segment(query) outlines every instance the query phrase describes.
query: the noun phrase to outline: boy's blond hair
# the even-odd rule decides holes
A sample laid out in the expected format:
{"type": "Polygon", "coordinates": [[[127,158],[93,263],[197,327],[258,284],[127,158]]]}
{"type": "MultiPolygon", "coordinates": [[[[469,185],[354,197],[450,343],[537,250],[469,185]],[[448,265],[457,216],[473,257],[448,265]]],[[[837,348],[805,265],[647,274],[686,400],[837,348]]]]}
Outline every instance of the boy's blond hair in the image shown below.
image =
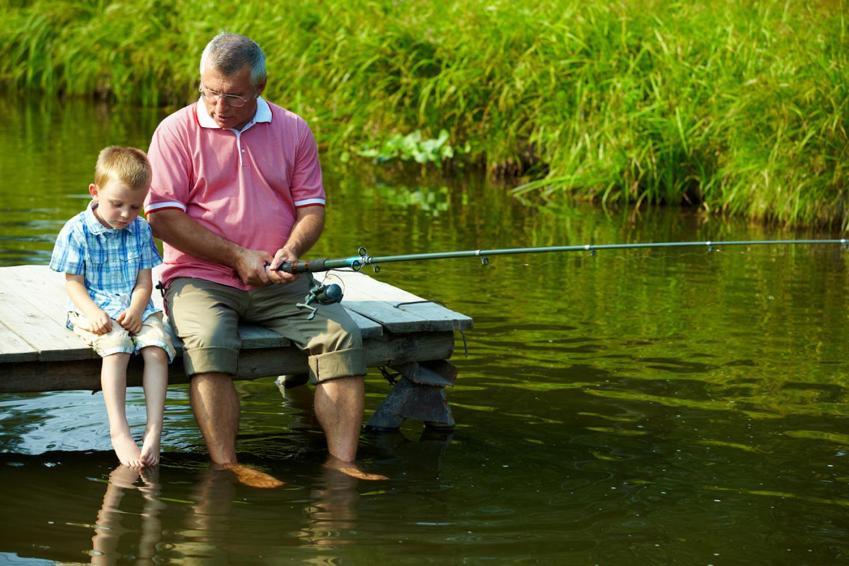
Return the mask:
{"type": "Polygon", "coordinates": [[[99,188],[103,188],[110,180],[119,181],[134,190],[148,190],[151,181],[152,173],[150,164],[146,155],[142,150],[131,147],[110,146],[105,148],[99,153],[96,165],[94,182],[99,188]]]}

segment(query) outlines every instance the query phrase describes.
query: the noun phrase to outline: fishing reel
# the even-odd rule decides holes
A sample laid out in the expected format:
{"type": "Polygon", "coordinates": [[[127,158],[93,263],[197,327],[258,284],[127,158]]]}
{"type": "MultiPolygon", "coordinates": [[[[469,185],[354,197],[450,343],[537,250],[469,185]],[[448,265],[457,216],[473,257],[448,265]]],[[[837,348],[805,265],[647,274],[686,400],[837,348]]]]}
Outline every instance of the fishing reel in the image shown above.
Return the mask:
{"type": "Polygon", "coordinates": [[[319,305],[328,305],[338,303],[343,299],[343,291],[341,286],[335,283],[325,284],[316,281],[305,298],[304,302],[295,304],[296,306],[311,311],[307,319],[310,320],[314,319],[319,305]]]}

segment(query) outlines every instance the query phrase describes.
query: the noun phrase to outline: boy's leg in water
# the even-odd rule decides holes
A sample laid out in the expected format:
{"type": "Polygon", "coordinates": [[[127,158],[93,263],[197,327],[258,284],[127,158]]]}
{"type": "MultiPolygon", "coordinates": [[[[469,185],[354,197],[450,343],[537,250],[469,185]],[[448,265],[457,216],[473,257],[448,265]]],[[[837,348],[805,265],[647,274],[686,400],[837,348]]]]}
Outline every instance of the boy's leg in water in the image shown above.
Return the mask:
{"type": "Polygon", "coordinates": [[[125,406],[126,398],[126,371],[130,355],[125,353],[117,353],[103,357],[101,375],[101,386],[107,411],[112,446],[121,463],[131,467],[142,467],[141,451],[132,438],[126,416],[125,406]]]}
{"type": "Polygon", "coordinates": [[[162,431],[164,410],[168,377],[168,356],[164,350],[155,346],[143,348],[141,352],[144,361],[143,380],[147,418],[140,458],[145,466],[157,466],[160,458],[160,440],[162,431]]]}

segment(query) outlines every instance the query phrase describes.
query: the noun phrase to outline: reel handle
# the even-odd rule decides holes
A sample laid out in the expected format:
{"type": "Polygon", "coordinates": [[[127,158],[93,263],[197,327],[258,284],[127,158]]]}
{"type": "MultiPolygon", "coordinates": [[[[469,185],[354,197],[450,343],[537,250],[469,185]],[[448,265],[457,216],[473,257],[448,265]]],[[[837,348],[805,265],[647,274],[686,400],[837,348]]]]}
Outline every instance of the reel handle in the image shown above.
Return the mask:
{"type": "Polygon", "coordinates": [[[327,258],[316,258],[316,259],[305,261],[298,261],[294,263],[287,261],[282,262],[277,269],[284,272],[291,273],[319,272],[326,271],[325,265],[327,258]]]}

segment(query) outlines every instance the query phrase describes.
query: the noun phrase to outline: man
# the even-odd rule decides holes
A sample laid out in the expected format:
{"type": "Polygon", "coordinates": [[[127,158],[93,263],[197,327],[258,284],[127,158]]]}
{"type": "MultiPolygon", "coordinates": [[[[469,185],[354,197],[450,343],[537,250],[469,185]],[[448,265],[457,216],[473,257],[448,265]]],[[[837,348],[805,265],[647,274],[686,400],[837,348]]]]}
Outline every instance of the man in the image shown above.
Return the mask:
{"type": "Polygon", "coordinates": [[[364,480],[383,478],[362,473],[354,464],[363,411],[365,362],[359,329],[340,305],[322,306],[314,319],[308,320],[309,313],[295,306],[309,291],[311,277],[276,271],[282,261],[295,262],[317,241],[323,229],[325,197],[315,139],[302,118],[261,98],[266,82],[265,57],[257,43],[238,34],[219,34],[204,48],[200,65],[200,100],[166,118],[155,131],[148,154],[153,168],[152,190],[144,207],[155,234],[165,242],[162,277],[170,319],[184,345],[184,366],[191,379],[191,405],[213,463],[232,469],[242,482],[269,488],[281,484],[269,475],[238,464],[235,447],[240,407],[231,376],[236,372],[240,344],[237,329],[238,320],[250,320],[286,336],[309,354],[310,378],[315,384],[314,409],[327,438],[329,457],[327,465],[364,480]]]}

